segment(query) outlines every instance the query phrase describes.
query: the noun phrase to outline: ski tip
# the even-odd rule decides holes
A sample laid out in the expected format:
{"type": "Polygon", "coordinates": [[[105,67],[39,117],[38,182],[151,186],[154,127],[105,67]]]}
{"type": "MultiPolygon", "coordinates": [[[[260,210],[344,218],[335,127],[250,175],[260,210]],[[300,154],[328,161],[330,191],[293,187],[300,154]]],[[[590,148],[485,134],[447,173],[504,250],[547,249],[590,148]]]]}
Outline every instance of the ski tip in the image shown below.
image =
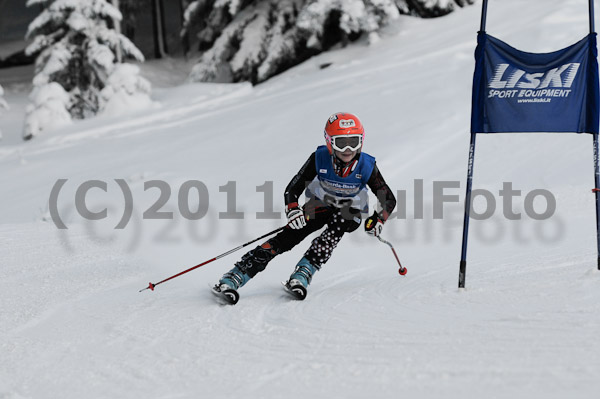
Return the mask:
{"type": "Polygon", "coordinates": [[[212,292],[218,297],[224,301],[229,304],[234,305],[238,303],[240,297],[238,292],[236,290],[230,289],[225,290],[221,291],[218,285],[214,285],[216,286],[211,287],[212,292]]]}
{"type": "Polygon", "coordinates": [[[306,288],[299,286],[301,287],[292,287],[292,291],[294,292],[296,296],[299,300],[303,300],[306,298],[307,292],[306,288]]]}
{"type": "Polygon", "coordinates": [[[299,300],[303,300],[305,299],[307,295],[307,291],[305,287],[300,285],[294,286],[290,286],[289,281],[283,281],[282,284],[284,287],[285,291],[292,295],[295,299],[299,300]]]}
{"type": "Polygon", "coordinates": [[[238,303],[239,299],[239,293],[238,295],[237,291],[234,290],[228,291],[230,290],[223,292],[223,294],[232,305],[234,305],[238,303]]]}

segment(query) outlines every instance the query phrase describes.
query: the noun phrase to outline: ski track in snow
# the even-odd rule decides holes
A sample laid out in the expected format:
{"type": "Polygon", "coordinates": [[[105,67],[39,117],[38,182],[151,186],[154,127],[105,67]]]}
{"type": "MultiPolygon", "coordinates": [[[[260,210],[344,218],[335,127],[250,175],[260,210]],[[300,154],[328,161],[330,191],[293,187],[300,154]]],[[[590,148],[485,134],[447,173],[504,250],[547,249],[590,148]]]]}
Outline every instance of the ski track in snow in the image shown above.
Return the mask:
{"type": "MultiPolygon", "coordinates": [[[[358,44],[320,55],[259,86],[190,84],[156,91],[157,108],[125,118],[98,117],[40,137],[28,143],[0,142],[0,183],[3,188],[0,229],[2,274],[0,281],[0,393],[2,399],[47,398],[307,398],[567,398],[595,398],[600,390],[600,343],[597,338],[600,327],[600,273],[596,267],[590,140],[574,137],[480,137],[474,185],[496,191],[502,181],[512,180],[525,193],[534,188],[551,187],[559,202],[554,224],[541,225],[497,219],[472,223],[466,289],[457,289],[461,223],[445,226],[430,220],[391,220],[383,234],[393,242],[409,274],[402,277],[388,248],[358,232],[343,240],[330,261],[315,277],[305,301],[294,301],[280,286],[308,245],[308,239],[291,252],[281,255],[242,290],[236,306],[219,305],[208,287],[242,255],[242,251],[149,291],[138,290],[276,227],[252,217],[265,206],[254,188],[272,179],[276,208],[283,188],[320,141],[324,118],[337,110],[353,110],[369,123],[365,150],[373,153],[392,188],[410,189],[413,179],[424,179],[427,192],[433,180],[464,180],[466,169],[471,78],[481,2],[430,22],[403,17],[371,48],[358,44]],[[198,236],[212,231],[204,224],[179,221],[168,226],[141,221],[115,233],[113,220],[90,233],[90,225],[78,222],[74,210],[64,216],[70,230],[58,231],[48,220],[48,194],[57,177],[73,180],[126,178],[133,188],[138,211],[157,200],[155,191],[138,198],[144,180],[163,179],[172,185],[174,199],[181,181],[200,179],[208,186],[213,214],[224,209],[225,194],[216,188],[236,179],[238,208],[250,213],[243,222],[221,220],[208,240],[190,239],[190,225],[198,236]],[[333,62],[329,68],[320,70],[319,64],[333,62]]],[[[585,34],[587,11],[582,1],[508,1],[490,1],[488,31],[524,50],[548,51],[570,44],[585,34]]],[[[5,98],[14,97],[12,112],[24,107],[23,83],[12,79],[5,98]]],[[[103,199],[112,207],[121,194],[110,191],[103,199]]],[[[445,210],[461,213],[462,202],[445,210]]],[[[7,124],[14,129],[16,118],[11,114],[7,124]]],[[[88,198],[103,192],[91,190],[88,198]]]]}

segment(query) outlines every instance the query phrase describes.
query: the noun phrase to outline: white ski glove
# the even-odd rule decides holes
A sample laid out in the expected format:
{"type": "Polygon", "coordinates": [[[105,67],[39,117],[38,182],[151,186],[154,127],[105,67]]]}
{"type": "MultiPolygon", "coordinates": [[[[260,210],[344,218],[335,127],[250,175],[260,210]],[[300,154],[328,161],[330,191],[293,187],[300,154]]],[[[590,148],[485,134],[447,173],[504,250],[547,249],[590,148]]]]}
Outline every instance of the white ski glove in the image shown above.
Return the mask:
{"type": "Polygon", "coordinates": [[[300,229],[306,226],[306,220],[303,211],[298,207],[294,207],[286,211],[286,215],[288,220],[288,225],[293,229],[300,229]]]}
{"type": "Polygon", "coordinates": [[[364,226],[366,234],[376,237],[380,235],[383,228],[383,220],[378,217],[377,213],[375,213],[365,220],[365,224],[364,226]]]}

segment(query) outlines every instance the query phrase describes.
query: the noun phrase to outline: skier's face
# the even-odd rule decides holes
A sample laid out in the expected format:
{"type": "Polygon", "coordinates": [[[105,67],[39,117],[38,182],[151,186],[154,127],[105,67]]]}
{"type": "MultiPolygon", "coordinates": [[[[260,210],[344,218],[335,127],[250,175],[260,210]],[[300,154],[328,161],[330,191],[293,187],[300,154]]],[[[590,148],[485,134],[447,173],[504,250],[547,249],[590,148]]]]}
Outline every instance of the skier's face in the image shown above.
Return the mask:
{"type": "Polygon", "coordinates": [[[335,150],[336,155],[341,161],[346,162],[350,162],[354,157],[356,155],[357,151],[351,151],[350,149],[346,149],[346,150],[342,152],[335,150]]]}

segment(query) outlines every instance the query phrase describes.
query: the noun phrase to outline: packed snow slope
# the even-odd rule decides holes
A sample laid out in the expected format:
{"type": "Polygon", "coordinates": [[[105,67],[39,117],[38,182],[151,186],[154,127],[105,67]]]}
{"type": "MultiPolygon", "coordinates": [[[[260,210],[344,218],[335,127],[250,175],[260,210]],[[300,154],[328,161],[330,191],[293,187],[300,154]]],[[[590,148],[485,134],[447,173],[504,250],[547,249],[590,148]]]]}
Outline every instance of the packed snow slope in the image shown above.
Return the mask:
{"type": "MultiPolygon", "coordinates": [[[[402,17],[371,47],[362,42],[318,56],[261,85],[182,84],[182,64],[172,61],[144,65],[145,75],[155,83],[153,108],[127,116],[100,116],[22,143],[19,138],[31,70],[1,70],[0,76],[11,110],[1,116],[0,169],[1,270],[0,293],[0,398],[365,398],[593,398],[600,392],[600,312],[600,274],[597,270],[593,186],[592,137],[567,133],[478,136],[474,188],[493,192],[497,208],[492,219],[471,222],[466,290],[457,289],[469,133],[470,93],[480,9],[476,4],[434,21],[402,17]],[[222,253],[283,224],[284,218],[259,219],[256,212],[283,211],[283,188],[323,139],[322,130],[329,114],[342,110],[359,114],[366,127],[365,151],[373,155],[390,186],[398,192],[400,212],[384,226],[384,237],[394,244],[409,274],[400,277],[390,248],[358,231],[344,238],[325,267],[315,277],[305,302],[291,301],[280,287],[308,246],[310,239],[272,261],[268,268],[240,291],[242,298],[235,307],[218,305],[208,288],[243,255],[243,250],[139,294],[138,290],[222,253]],[[536,221],[525,213],[525,196],[536,189],[549,190],[556,200],[556,211],[549,220],[536,221]],[[107,219],[85,221],[74,206],[77,188],[89,179],[107,182],[106,190],[91,187],[86,196],[87,208],[95,213],[107,208],[107,219]],[[443,220],[432,218],[433,182],[459,185],[444,192],[461,200],[445,204],[443,220]],[[510,221],[503,217],[502,182],[510,182],[522,194],[513,201],[512,211],[522,213],[522,220],[510,221]],[[58,179],[66,179],[56,205],[67,230],[55,227],[50,214],[49,196],[58,179]],[[151,181],[162,180],[171,190],[164,205],[157,205],[168,219],[148,219],[148,211],[162,193],[151,181]],[[116,179],[132,190],[133,216],[125,228],[115,229],[127,207],[116,179]],[[207,205],[205,218],[191,221],[183,217],[182,206],[193,212],[207,205]],[[419,216],[420,201],[413,199],[423,185],[423,217],[419,216]],[[226,219],[237,211],[244,219],[226,219]]],[[[489,1],[488,32],[525,51],[542,52],[563,48],[587,34],[587,1],[579,0],[489,1]]],[[[539,195],[532,204],[539,214],[547,207],[539,195]]],[[[481,195],[474,204],[481,213],[487,204],[481,195]]]]}

